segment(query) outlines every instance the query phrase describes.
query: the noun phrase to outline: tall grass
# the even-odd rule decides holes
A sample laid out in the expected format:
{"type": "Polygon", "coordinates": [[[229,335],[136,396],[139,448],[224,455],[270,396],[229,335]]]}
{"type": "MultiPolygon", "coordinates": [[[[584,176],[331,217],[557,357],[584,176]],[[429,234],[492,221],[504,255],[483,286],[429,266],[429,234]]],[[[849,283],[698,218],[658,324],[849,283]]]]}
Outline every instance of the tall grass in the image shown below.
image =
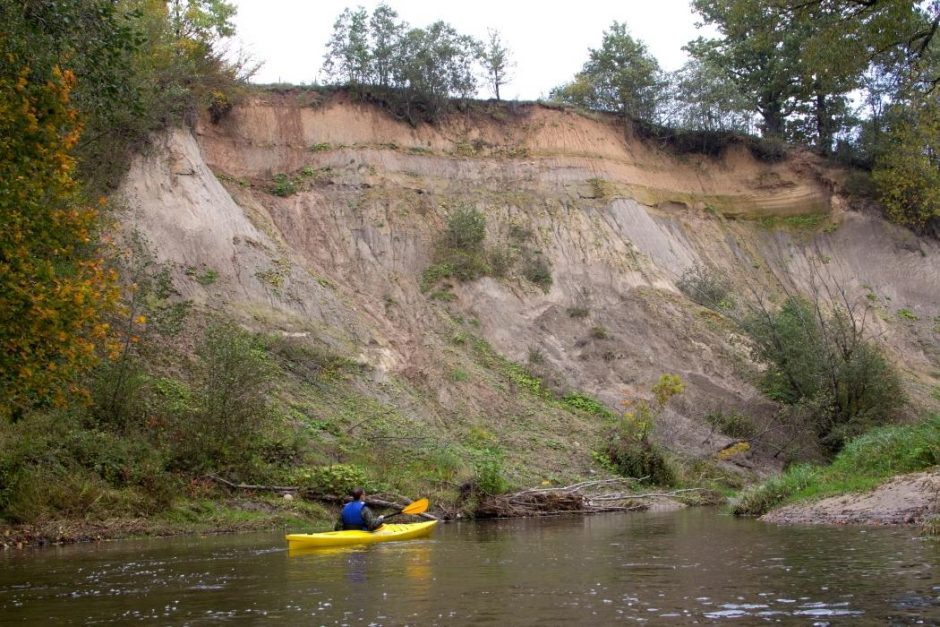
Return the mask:
{"type": "Polygon", "coordinates": [[[744,492],[733,509],[734,514],[740,516],[759,516],[781,504],[849,492],[871,489],[894,475],[917,471],[940,464],[940,414],[932,414],[920,423],[912,425],[894,425],[877,428],[849,442],[829,466],[821,467],[803,464],[790,467],[786,472],[744,492]]]}

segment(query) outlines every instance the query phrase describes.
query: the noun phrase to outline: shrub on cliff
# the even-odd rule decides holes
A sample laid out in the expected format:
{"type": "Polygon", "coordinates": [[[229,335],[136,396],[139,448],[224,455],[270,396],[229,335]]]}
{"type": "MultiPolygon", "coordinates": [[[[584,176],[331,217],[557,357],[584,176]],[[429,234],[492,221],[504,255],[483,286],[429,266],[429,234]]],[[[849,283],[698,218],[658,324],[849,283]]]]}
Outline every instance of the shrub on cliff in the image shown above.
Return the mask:
{"type": "Polygon", "coordinates": [[[600,453],[617,473],[627,477],[648,479],[654,484],[668,486],[675,484],[677,479],[675,471],[658,445],[649,439],[654,427],[656,418],[660,415],[671,397],[681,393],[684,389],[684,384],[677,375],[663,374],[653,388],[654,402],[643,399],[635,402],[624,402],[632,407],[616,420],[606,432],[600,453]]]}
{"type": "Polygon", "coordinates": [[[820,298],[813,302],[794,296],[787,299],[779,309],[771,310],[760,303],[741,322],[755,343],[757,357],[768,365],[760,384],[770,397],[787,405],[793,420],[806,421],[815,432],[822,446],[832,453],[838,452],[846,441],[873,427],[891,422],[904,399],[899,376],[878,347],[865,337],[863,320],[857,319],[856,313],[844,306],[835,306],[827,313],[820,298]]]}

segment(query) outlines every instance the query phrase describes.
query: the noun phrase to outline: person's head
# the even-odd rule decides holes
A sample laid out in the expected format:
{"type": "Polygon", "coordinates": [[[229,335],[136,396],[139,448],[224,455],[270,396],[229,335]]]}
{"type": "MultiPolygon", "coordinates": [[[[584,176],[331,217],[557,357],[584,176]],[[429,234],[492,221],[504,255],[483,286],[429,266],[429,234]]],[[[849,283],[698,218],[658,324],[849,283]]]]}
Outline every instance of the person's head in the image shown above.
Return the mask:
{"type": "Polygon", "coordinates": [[[364,496],[364,490],[360,487],[356,487],[351,491],[351,495],[353,498],[353,500],[362,500],[364,496]]]}

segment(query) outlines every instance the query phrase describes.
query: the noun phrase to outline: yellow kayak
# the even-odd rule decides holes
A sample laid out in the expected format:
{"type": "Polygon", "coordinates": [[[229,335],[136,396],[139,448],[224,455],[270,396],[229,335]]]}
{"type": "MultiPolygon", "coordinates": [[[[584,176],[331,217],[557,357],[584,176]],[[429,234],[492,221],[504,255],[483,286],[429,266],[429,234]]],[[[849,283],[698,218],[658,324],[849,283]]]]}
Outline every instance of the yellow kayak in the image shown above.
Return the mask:
{"type": "Polygon", "coordinates": [[[290,549],[336,547],[363,544],[414,539],[429,536],[438,521],[432,520],[418,523],[384,524],[373,532],[358,530],[351,530],[327,532],[308,534],[290,534],[285,536],[290,549]]]}

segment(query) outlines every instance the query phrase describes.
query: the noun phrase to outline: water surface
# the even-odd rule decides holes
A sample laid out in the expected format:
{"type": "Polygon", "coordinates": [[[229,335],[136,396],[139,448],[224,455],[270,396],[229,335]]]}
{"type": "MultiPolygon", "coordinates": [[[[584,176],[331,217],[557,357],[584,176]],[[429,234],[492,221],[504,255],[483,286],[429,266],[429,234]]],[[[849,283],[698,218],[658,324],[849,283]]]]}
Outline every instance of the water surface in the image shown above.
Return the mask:
{"type": "Polygon", "coordinates": [[[653,624],[752,624],[771,623],[816,625],[867,624],[940,624],[940,540],[920,538],[910,529],[814,528],[779,527],[724,516],[713,510],[698,509],[667,513],[625,514],[453,524],[438,527],[431,539],[297,554],[288,553],[281,533],[133,541],[0,553],[0,624],[139,624],[169,625],[252,624],[359,625],[508,624],[518,625],[625,622],[653,624]]]}

